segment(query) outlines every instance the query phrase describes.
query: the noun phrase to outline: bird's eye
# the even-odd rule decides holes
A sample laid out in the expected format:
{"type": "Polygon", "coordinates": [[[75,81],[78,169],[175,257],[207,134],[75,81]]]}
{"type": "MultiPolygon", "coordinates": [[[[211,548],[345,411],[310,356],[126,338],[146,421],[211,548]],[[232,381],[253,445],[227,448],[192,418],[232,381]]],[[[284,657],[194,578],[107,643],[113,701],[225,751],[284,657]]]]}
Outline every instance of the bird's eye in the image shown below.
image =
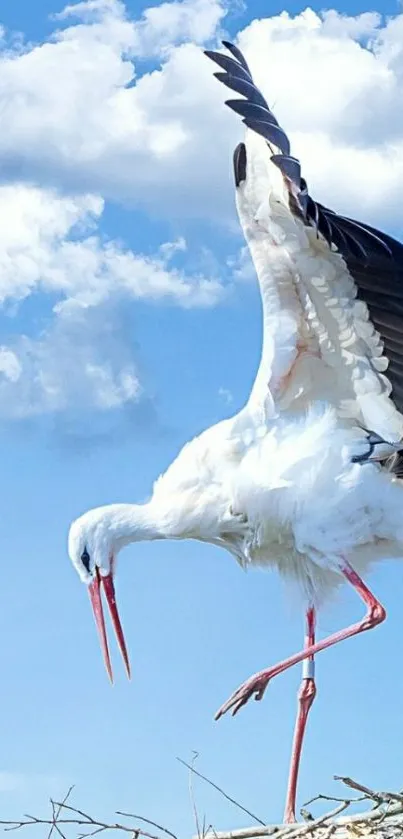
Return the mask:
{"type": "Polygon", "coordinates": [[[90,573],[90,556],[87,550],[87,548],[86,547],[81,555],[81,560],[84,566],[88,573],[90,573]]]}

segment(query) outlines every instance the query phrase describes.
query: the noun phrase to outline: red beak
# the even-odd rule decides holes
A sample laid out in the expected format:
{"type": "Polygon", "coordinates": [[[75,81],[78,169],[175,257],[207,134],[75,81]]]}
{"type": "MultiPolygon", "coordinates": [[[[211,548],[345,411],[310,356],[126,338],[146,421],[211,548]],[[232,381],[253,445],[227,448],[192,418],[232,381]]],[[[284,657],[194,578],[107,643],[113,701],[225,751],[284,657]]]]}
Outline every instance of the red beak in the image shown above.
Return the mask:
{"type": "Polygon", "coordinates": [[[117,640],[124,662],[129,680],[131,675],[130,666],[126,645],[117,607],[113,577],[111,573],[105,576],[100,575],[98,567],[96,567],[94,580],[90,584],[88,588],[97,628],[106,669],[111,682],[113,683],[113,676],[105,624],[101,595],[101,583],[103,588],[108,605],[117,640]]]}

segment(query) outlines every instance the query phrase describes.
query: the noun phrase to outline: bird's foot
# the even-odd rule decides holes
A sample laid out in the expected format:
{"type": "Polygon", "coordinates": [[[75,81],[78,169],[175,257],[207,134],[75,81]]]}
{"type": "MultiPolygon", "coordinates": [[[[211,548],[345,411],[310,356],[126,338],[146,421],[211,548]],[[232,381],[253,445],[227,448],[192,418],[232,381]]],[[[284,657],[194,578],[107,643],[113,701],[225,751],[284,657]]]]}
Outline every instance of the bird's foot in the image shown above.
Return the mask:
{"type": "Polygon", "coordinates": [[[256,674],[243,683],[219,709],[215,715],[214,719],[218,720],[231,709],[233,717],[254,695],[255,700],[260,701],[263,697],[268,684],[273,674],[271,670],[264,670],[256,674]]]}

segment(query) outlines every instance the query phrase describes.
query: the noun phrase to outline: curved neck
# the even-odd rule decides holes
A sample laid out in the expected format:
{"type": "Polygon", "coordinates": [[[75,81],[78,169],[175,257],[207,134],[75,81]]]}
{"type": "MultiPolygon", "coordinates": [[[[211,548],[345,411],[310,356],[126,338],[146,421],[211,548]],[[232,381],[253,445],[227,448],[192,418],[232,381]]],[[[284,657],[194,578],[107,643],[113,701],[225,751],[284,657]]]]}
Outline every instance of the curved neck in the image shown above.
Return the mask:
{"type": "Polygon", "coordinates": [[[109,505],[105,510],[105,516],[108,520],[109,528],[115,542],[119,548],[134,541],[152,540],[170,538],[170,529],[163,513],[158,516],[158,510],[151,502],[143,504],[117,504],[109,505]]]}

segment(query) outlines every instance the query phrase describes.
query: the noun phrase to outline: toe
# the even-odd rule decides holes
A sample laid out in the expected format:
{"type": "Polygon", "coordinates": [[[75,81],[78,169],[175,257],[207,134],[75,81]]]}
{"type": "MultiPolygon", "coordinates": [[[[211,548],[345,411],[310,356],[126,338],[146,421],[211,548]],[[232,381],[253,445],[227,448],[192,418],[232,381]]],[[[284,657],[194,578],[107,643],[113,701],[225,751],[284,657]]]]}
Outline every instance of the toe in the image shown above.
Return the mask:
{"type": "Polygon", "coordinates": [[[231,696],[219,709],[216,713],[214,719],[217,721],[230,710],[232,710],[232,716],[235,716],[242,707],[254,696],[255,700],[259,701],[262,699],[268,684],[268,680],[263,681],[261,676],[258,676],[238,688],[231,696]]]}

